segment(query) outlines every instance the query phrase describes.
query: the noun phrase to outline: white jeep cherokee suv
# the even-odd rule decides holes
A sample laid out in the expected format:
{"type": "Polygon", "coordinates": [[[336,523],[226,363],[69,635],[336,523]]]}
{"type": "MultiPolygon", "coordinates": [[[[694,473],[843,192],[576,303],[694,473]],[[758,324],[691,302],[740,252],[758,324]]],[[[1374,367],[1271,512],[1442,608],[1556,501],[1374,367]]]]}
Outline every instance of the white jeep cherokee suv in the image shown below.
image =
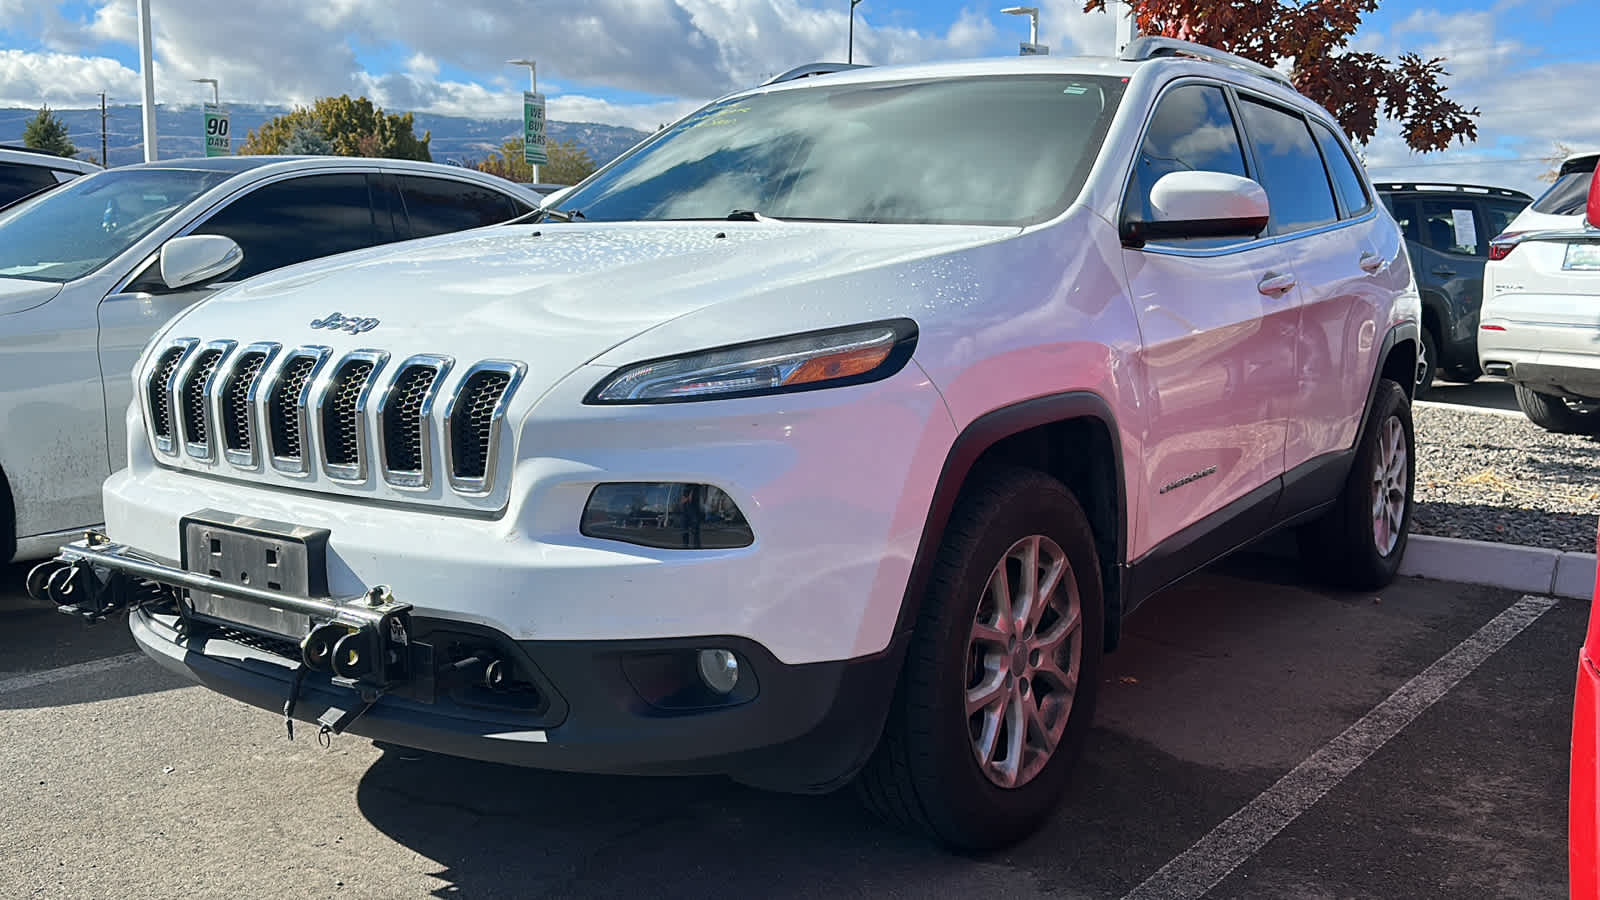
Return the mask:
{"type": "Polygon", "coordinates": [[[852,70],[771,84],[723,98],[665,129],[563,196],[541,221],[300,265],[217,294],[171,322],[138,361],[127,468],[105,484],[106,531],[70,545],[33,581],[65,609],[93,619],[130,606],[133,635],[152,658],[230,696],[321,728],[449,754],[559,770],[641,774],[720,773],[773,790],[826,791],[854,781],[875,810],[959,848],[995,847],[1030,833],[1053,809],[1092,717],[1102,658],[1142,599],[1271,530],[1297,525],[1326,571],[1361,589],[1386,584],[1403,554],[1412,507],[1411,416],[1420,311],[1402,240],[1329,116],[1268,70],[1190,45],[1146,38],[1121,59],[1041,57],[852,70]]]}

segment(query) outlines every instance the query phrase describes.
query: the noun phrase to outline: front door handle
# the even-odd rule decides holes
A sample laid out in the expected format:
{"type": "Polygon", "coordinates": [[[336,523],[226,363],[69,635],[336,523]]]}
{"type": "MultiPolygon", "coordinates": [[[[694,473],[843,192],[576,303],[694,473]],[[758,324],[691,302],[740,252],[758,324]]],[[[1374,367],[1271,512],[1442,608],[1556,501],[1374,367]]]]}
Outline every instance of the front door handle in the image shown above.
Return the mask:
{"type": "Polygon", "coordinates": [[[1279,295],[1293,288],[1297,282],[1295,276],[1291,274],[1269,274],[1258,283],[1258,289],[1262,294],[1271,295],[1279,295]]]}
{"type": "Polygon", "coordinates": [[[1442,265],[1435,267],[1431,270],[1433,274],[1442,278],[1447,278],[1455,275],[1457,271],[1442,265]]]}
{"type": "Polygon", "coordinates": [[[1387,267],[1386,261],[1380,256],[1371,252],[1364,252],[1361,257],[1359,263],[1360,268],[1369,273],[1375,273],[1387,267]]]}

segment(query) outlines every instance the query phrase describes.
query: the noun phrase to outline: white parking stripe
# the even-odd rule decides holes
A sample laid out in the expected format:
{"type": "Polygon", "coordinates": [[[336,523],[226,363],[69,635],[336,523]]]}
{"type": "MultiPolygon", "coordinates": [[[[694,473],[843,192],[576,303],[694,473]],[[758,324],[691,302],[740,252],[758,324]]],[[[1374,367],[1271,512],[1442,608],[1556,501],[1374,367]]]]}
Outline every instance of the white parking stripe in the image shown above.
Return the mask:
{"type": "Polygon", "coordinates": [[[104,658],[44,671],[11,677],[0,681],[0,695],[107,671],[147,659],[142,652],[132,652],[112,657],[104,658]]]}
{"type": "Polygon", "coordinates": [[[1558,602],[1548,597],[1524,596],[1403,686],[1280,779],[1276,783],[1128,893],[1123,900],[1173,900],[1202,897],[1252,856],[1435,702],[1558,602]]]}

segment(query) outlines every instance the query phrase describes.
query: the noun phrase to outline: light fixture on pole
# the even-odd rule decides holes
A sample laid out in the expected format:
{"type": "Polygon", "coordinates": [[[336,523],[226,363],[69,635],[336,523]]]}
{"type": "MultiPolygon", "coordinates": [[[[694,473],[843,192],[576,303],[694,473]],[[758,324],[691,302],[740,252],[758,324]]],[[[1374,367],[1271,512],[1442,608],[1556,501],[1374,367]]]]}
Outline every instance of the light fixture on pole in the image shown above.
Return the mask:
{"type": "Polygon", "coordinates": [[[856,6],[860,4],[863,0],[850,0],[850,8],[849,35],[847,53],[847,64],[853,64],[853,31],[855,11],[856,6]]]}
{"type": "Polygon", "coordinates": [[[213,89],[213,105],[220,105],[218,85],[218,80],[214,78],[197,78],[190,80],[195,83],[210,84],[213,89]]]}
{"type": "Polygon", "coordinates": [[[1001,10],[1002,14],[1019,15],[1027,15],[1030,19],[1030,39],[1020,45],[1020,55],[1048,55],[1049,47],[1038,43],[1038,31],[1039,9],[1035,7],[1009,7],[1001,10]]]}
{"type": "Polygon", "coordinates": [[[157,159],[157,139],[154,90],[153,49],[151,25],[150,0],[138,0],[137,9],[140,57],[140,67],[142,79],[142,115],[144,160],[151,163],[157,159]]]}
{"type": "Polygon", "coordinates": [[[1138,25],[1132,0],[1117,0],[1115,5],[1121,15],[1118,21],[1116,55],[1119,59],[1128,46],[1139,36],[1138,25]]]}
{"type": "Polygon", "coordinates": [[[524,66],[529,70],[530,88],[523,96],[524,159],[530,166],[532,173],[532,183],[539,184],[539,166],[548,162],[545,144],[545,99],[537,90],[536,62],[528,59],[507,60],[508,65],[524,66]]]}

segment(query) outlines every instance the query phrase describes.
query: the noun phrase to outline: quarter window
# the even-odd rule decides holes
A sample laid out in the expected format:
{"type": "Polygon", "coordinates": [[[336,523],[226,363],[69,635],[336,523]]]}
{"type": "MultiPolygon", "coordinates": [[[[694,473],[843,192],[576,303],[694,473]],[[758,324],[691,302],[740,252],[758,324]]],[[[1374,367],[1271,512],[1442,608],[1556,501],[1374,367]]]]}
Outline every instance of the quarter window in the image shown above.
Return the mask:
{"type": "Polygon", "coordinates": [[[1323,154],[1326,165],[1331,176],[1336,195],[1346,217],[1353,217],[1363,214],[1370,208],[1371,202],[1364,181],[1342,143],[1332,130],[1320,121],[1313,120],[1312,128],[1323,154]]]}
{"type": "Polygon", "coordinates": [[[1528,204],[1524,202],[1490,199],[1481,202],[1485,215],[1485,224],[1484,233],[1486,237],[1492,238],[1506,231],[1514,220],[1528,204]]]}
{"type": "Polygon", "coordinates": [[[366,176],[359,173],[340,173],[295,178],[263,186],[226,206],[194,231],[198,234],[220,234],[234,239],[244,251],[244,262],[230,280],[239,280],[289,265],[330,255],[366,248],[395,239],[387,228],[381,233],[375,221],[366,176]]]}
{"type": "Polygon", "coordinates": [[[1304,118],[1297,114],[1241,96],[1241,115],[1259,170],[1257,178],[1267,193],[1271,209],[1270,230],[1277,235],[1336,222],[1338,216],[1326,169],[1304,118]]]}
{"type": "Polygon", "coordinates": [[[48,187],[54,187],[58,182],[49,170],[43,167],[0,164],[0,204],[5,204],[48,187]]]}

